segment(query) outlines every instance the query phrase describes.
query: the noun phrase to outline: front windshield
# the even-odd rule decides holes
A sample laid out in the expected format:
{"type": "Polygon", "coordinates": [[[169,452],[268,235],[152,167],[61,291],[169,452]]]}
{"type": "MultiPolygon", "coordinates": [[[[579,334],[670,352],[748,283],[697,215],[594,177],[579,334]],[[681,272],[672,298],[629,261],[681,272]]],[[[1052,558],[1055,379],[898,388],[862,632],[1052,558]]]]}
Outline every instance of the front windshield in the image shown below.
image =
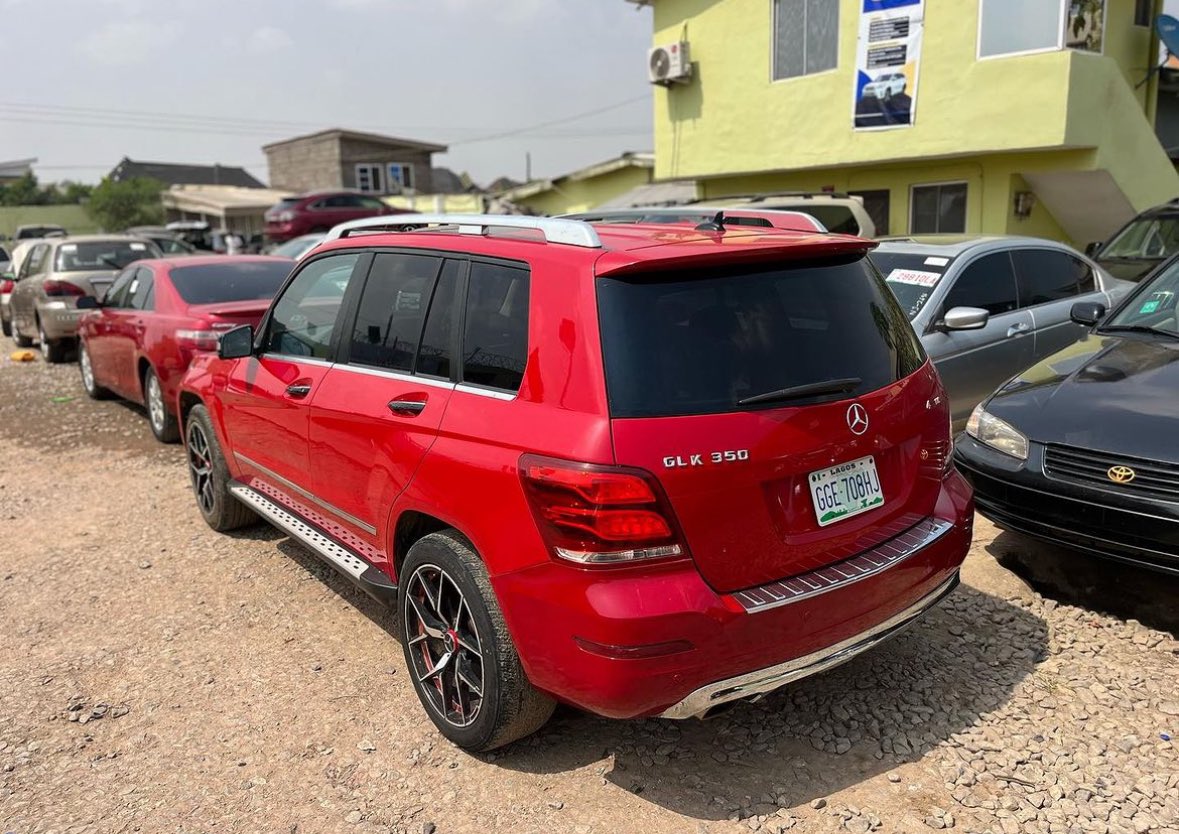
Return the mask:
{"type": "Polygon", "coordinates": [[[1123,328],[1147,328],[1171,335],[1179,335],[1179,316],[1176,309],[1176,300],[1179,295],[1179,263],[1177,261],[1134,294],[1119,313],[1102,323],[1100,330],[1123,328]]]}
{"type": "Polygon", "coordinates": [[[923,308],[952,262],[952,257],[877,250],[868,256],[883,276],[910,320],[916,317],[923,308]]]}
{"type": "Polygon", "coordinates": [[[1100,258],[1137,258],[1162,259],[1179,252],[1179,213],[1139,218],[1124,229],[1099,252],[1100,258]]]}

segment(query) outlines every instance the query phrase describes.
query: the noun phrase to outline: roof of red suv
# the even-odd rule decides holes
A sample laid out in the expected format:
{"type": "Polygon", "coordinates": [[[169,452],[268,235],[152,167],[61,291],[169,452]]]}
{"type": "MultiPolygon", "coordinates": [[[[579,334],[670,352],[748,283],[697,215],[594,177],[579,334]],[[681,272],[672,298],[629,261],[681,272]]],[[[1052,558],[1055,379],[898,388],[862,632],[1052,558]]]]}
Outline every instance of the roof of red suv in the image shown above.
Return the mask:
{"type": "MultiPolygon", "coordinates": [[[[380,228],[381,218],[374,218],[375,229],[367,232],[362,225],[348,224],[358,234],[326,240],[316,251],[376,246],[417,246],[465,251],[519,258],[536,246],[558,247],[557,251],[568,251],[569,256],[594,260],[597,275],[705,266],[726,263],[766,262],[783,258],[798,259],[865,253],[876,246],[874,241],[845,235],[775,230],[756,227],[735,227],[716,232],[665,224],[591,224],[601,246],[548,243],[542,233],[526,236],[518,233],[476,235],[448,229],[418,229],[410,231],[390,231],[380,228]]],[[[496,217],[481,218],[487,227],[496,229],[496,217]]],[[[408,216],[395,221],[412,223],[418,216],[408,216]]],[[[555,221],[566,225],[578,221],[555,221]]],[[[444,222],[435,216],[431,222],[444,222]]]]}

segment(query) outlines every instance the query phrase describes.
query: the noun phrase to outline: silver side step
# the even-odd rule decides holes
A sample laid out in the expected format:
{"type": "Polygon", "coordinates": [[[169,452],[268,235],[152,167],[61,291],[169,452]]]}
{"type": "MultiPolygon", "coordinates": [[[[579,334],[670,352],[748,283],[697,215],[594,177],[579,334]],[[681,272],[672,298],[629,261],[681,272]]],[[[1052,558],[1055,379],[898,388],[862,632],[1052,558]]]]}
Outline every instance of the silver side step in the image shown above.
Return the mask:
{"type": "Polygon", "coordinates": [[[957,570],[953,575],[932,592],[890,618],[859,634],[808,655],[767,668],[710,684],[696,690],[661,714],[663,718],[679,719],[702,717],[719,706],[738,700],[752,700],[792,682],[833,668],[872,648],[897,634],[950,594],[959,583],[959,576],[957,570]]]}
{"type": "Polygon", "coordinates": [[[396,599],[396,586],[385,573],[351,550],[325,534],[285,508],[244,484],[235,483],[228,488],[233,496],[275,526],[296,539],[378,601],[389,603],[396,599]]]}

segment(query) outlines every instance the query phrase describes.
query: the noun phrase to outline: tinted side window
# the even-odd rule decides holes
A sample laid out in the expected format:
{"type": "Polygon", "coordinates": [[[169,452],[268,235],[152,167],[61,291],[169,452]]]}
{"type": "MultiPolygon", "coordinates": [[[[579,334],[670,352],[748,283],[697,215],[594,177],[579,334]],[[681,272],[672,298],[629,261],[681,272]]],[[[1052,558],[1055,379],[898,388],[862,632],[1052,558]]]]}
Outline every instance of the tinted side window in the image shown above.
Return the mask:
{"type": "Polygon", "coordinates": [[[290,284],[275,305],[268,325],[264,347],[264,351],[287,355],[330,359],[332,338],[344,296],[359,258],[359,253],[348,253],[322,258],[309,263],[290,284]]]}
{"type": "Polygon", "coordinates": [[[448,259],[439,277],[429,309],[417,359],[416,373],[448,379],[451,374],[451,350],[456,298],[461,268],[461,263],[448,259]]]}
{"type": "Polygon", "coordinates": [[[125,270],[119,275],[105,294],[102,299],[104,306],[112,308],[121,308],[127,306],[129,288],[137,273],[137,268],[133,267],[125,270]]]}
{"type": "Polygon", "coordinates": [[[1071,258],[1063,253],[1047,250],[1029,250],[1016,250],[1011,253],[1016,266],[1019,291],[1020,306],[1027,307],[1075,297],[1078,292],[1078,275],[1071,258]]]}
{"type": "Polygon", "coordinates": [[[48,244],[41,244],[34,247],[30,253],[25,263],[22,273],[22,277],[26,276],[39,274],[43,272],[48,260],[48,252],[49,248],[48,244]]]}
{"type": "Polygon", "coordinates": [[[422,255],[398,254],[377,254],[375,258],[362,294],[351,340],[349,362],[407,372],[411,371],[433,285],[441,264],[441,258],[422,255]]]}
{"type": "Polygon", "coordinates": [[[967,266],[958,277],[947,295],[944,305],[945,311],[961,306],[987,309],[993,316],[1017,309],[1017,296],[1014,270],[1008,252],[999,252],[985,255],[967,266]]]}
{"type": "Polygon", "coordinates": [[[133,309],[142,310],[151,310],[154,306],[154,279],[149,269],[139,268],[136,277],[129,288],[129,302],[127,306],[133,309]]]}
{"type": "Polygon", "coordinates": [[[522,381],[527,353],[530,277],[527,270],[507,265],[473,262],[470,269],[463,348],[463,382],[517,392],[522,381]]]}

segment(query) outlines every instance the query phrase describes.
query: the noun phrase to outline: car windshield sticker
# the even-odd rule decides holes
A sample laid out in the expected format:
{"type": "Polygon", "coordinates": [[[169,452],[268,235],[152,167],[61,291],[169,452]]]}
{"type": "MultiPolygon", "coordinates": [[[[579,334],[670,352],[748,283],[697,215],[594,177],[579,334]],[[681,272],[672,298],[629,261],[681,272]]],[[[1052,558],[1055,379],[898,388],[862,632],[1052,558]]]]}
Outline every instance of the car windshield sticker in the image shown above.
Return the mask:
{"type": "Polygon", "coordinates": [[[138,285],[138,277],[132,280],[128,289],[128,293],[132,295],[137,291],[138,285]]]}
{"type": "Polygon", "coordinates": [[[1150,314],[1156,312],[1159,308],[1161,303],[1158,299],[1148,301],[1142,305],[1139,311],[1140,314],[1150,314]]]}
{"type": "Polygon", "coordinates": [[[60,251],[65,252],[77,252],[77,244],[64,244],[60,247],[60,251]]]}
{"type": "Polygon", "coordinates": [[[949,258],[941,257],[932,257],[932,256],[925,259],[924,264],[927,266],[934,266],[943,267],[947,266],[949,262],[949,258]]]}
{"type": "Polygon", "coordinates": [[[905,269],[898,268],[891,271],[885,280],[890,282],[907,284],[930,288],[934,287],[942,276],[941,273],[935,272],[905,269]]]}
{"type": "Polygon", "coordinates": [[[130,245],[130,249],[134,251],[146,251],[146,245],[142,243],[132,242],[130,245]]]}

